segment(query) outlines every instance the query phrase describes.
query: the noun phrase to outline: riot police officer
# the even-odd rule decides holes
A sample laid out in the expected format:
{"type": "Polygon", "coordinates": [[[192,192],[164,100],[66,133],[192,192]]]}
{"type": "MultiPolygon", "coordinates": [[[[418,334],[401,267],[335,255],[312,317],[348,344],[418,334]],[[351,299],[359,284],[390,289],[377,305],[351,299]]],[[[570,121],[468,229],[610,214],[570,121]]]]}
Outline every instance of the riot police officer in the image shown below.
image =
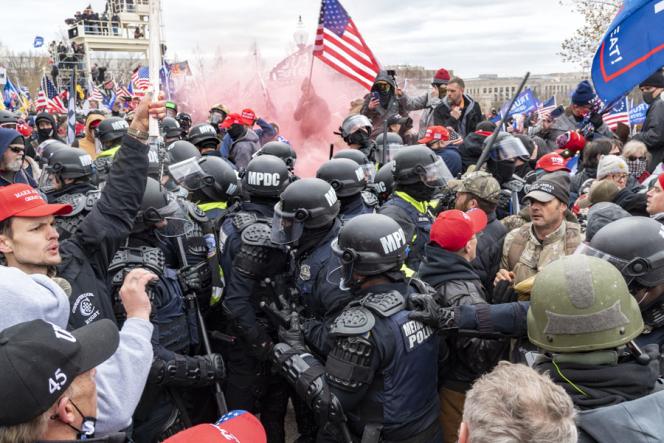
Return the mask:
{"type": "Polygon", "coordinates": [[[304,344],[308,337],[299,335],[296,326],[281,335],[286,343],[275,345],[274,356],[277,366],[314,411],[323,427],[317,441],[350,441],[348,432],[344,432],[344,417],[348,420],[347,427],[355,438],[373,442],[384,441],[443,442],[438,420],[437,371],[438,339],[432,328],[408,318],[406,295],[411,292],[400,268],[406,258],[407,239],[398,223],[386,216],[375,214],[366,214],[355,217],[343,226],[331,247],[334,254],[342,263],[339,285],[351,289],[352,299],[332,323],[329,333],[334,343],[324,365],[309,354],[304,344]]]}
{"type": "Polygon", "coordinates": [[[40,179],[40,189],[46,193],[49,203],[59,203],[70,204],[73,209],[69,214],[56,218],[56,227],[61,239],[65,239],[76,232],[79,225],[95,205],[101,194],[99,190],[94,184],[94,171],[92,158],[83,149],[73,148],[66,148],[58,150],[51,155],[40,179]]]}
{"type": "Polygon", "coordinates": [[[188,141],[195,145],[199,150],[202,155],[212,155],[221,156],[218,150],[218,146],[220,141],[217,130],[213,125],[206,123],[201,123],[191,127],[188,137],[188,141]]]}
{"type": "MultiPolygon", "coordinates": [[[[374,181],[376,172],[376,166],[362,151],[355,149],[345,149],[334,154],[333,159],[349,159],[354,161],[361,166],[364,172],[367,184],[367,187],[371,187],[374,181]]],[[[363,190],[361,194],[364,201],[365,205],[376,209],[379,205],[379,202],[374,193],[368,190],[363,190]]]]}
{"type": "Polygon", "coordinates": [[[283,160],[291,172],[294,170],[297,158],[297,154],[290,144],[279,141],[271,141],[264,144],[260,150],[256,154],[257,156],[262,155],[273,155],[283,160]]]}
{"type": "Polygon", "coordinates": [[[97,172],[97,179],[99,183],[104,182],[110,170],[113,158],[120,147],[121,141],[129,128],[128,123],[123,119],[119,117],[110,117],[100,122],[95,131],[97,140],[99,140],[102,146],[102,151],[98,153],[97,157],[94,162],[97,172]]]}
{"type": "Polygon", "coordinates": [[[372,130],[372,125],[368,118],[361,114],[353,114],[345,118],[342,123],[340,129],[340,135],[350,148],[358,150],[365,154],[367,158],[373,162],[380,160],[376,156],[376,144],[370,137],[372,130]]]}
{"type": "Polygon", "coordinates": [[[378,206],[380,206],[391,196],[395,186],[393,172],[394,161],[390,161],[379,168],[375,175],[373,183],[367,184],[368,191],[375,195],[378,201],[378,206]]]}
{"type": "Polygon", "coordinates": [[[183,132],[183,136],[186,137],[188,136],[188,133],[192,125],[192,119],[190,114],[183,112],[181,112],[177,114],[175,118],[179,124],[183,132]]]}
{"type": "Polygon", "coordinates": [[[183,138],[183,131],[179,123],[175,118],[171,117],[165,117],[161,123],[161,131],[165,146],[168,146],[172,143],[183,138]]]}
{"type": "Polygon", "coordinates": [[[398,133],[390,132],[384,133],[382,132],[376,136],[376,154],[377,160],[380,165],[387,163],[393,159],[397,152],[403,148],[404,144],[402,137],[398,133]]]}
{"type": "Polygon", "coordinates": [[[192,424],[188,412],[185,407],[188,389],[209,386],[224,377],[224,365],[220,355],[213,354],[204,356],[195,355],[199,341],[198,325],[195,308],[190,295],[183,290],[177,271],[182,265],[179,259],[180,253],[175,245],[178,236],[182,236],[189,227],[182,219],[173,218],[179,208],[176,201],[170,198],[167,191],[154,179],[148,178],[140,209],[134,223],[132,234],[118,251],[108,267],[114,295],[114,309],[119,322],[123,322],[123,311],[118,292],[126,270],[135,267],[147,268],[159,277],[151,289],[154,316],[151,320],[154,326],[153,340],[154,360],[143,395],[134,415],[134,434],[137,441],[155,441],[160,440],[192,424]]]}
{"type": "MultiPolygon", "coordinates": [[[[191,159],[198,160],[201,156],[200,151],[191,143],[185,140],[178,140],[165,147],[165,154],[163,158],[163,168],[160,168],[163,173],[161,177],[161,182],[167,190],[182,198],[186,198],[189,192],[177,182],[178,181],[171,171],[171,167],[181,162],[191,159]]],[[[175,167],[174,171],[179,171],[175,167]]]]}
{"type": "Polygon", "coordinates": [[[196,160],[200,168],[200,173],[195,177],[190,177],[182,184],[189,192],[189,200],[196,204],[206,215],[209,220],[214,224],[223,216],[227,208],[229,202],[238,195],[239,189],[237,176],[235,171],[229,163],[222,158],[211,156],[206,156],[196,160]]]}
{"type": "Polygon", "coordinates": [[[288,168],[282,160],[272,155],[262,155],[251,160],[242,176],[242,187],[249,199],[240,203],[235,211],[227,213],[220,230],[221,264],[225,281],[223,306],[228,334],[237,337],[234,341],[225,345],[224,355],[227,361],[229,370],[225,391],[229,409],[243,409],[260,413],[261,420],[272,442],[285,442],[284,423],[289,393],[280,378],[272,374],[269,362],[269,354],[276,337],[276,328],[270,324],[266,313],[260,308],[260,302],[271,302],[284,292],[288,286],[284,281],[287,256],[284,249],[270,242],[271,223],[275,203],[290,181],[288,168]]]}
{"type": "Polygon", "coordinates": [[[362,192],[366,187],[367,183],[362,167],[352,160],[341,158],[329,160],[321,165],[316,173],[316,177],[326,181],[332,186],[340,202],[340,206],[339,217],[342,222],[349,220],[355,216],[362,214],[374,212],[374,208],[365,203],[362,192]]]}
{"type": "Polygon", "coordinates": [[[394,193],[383,205],[378,212],[394,219],[399,223],[407,237],[408,249],[406,262],[407,272],[410,274],[418,269],[425,245],[428,241],[430,228],[434,218],[433,207],[430,201],[446,182],[452,177],[444,162],[430,149],[424,146],[417,145],[405,148],[397,153],[394,160],[393,173],[396,186],[394,193]]]}

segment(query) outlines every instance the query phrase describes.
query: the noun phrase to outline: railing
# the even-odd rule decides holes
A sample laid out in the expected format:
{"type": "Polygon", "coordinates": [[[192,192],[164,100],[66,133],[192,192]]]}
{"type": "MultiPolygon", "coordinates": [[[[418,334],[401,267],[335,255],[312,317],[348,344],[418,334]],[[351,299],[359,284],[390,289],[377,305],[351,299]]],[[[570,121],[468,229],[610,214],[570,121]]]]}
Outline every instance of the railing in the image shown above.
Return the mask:
{"type": "Polygon", "coordinates": [[[91,36],[114,37],[125,39],[147,39],[147,23],[144,25],[122,27],[120,21],[104,20],[80,20],[74,28],[70,28],[69,37],[72,38],[78,36],[91,36]],[[77,31],[72,33],[75,28],[77,31]]]}
{"type": "Polygon", "coordinates": [[[149,0],[111,0],[110,3],[111,11],[118,13],[126,12],[129,13],[133,13],[138,12],[138,6],[149,6],[149,0]]]}

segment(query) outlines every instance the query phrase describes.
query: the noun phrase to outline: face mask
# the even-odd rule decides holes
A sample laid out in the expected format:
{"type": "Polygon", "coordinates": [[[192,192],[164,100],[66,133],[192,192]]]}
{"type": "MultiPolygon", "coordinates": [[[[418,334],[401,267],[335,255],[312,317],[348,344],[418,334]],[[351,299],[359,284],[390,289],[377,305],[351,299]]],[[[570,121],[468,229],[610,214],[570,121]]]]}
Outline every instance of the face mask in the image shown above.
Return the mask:
{"type": "MultiPolygon", "coordinates": [[[[77,439],[81,440],[85,440],[90,439],[94,437],[96,426],[97,417],[85,416],[74,402],[70,398],[70,402],[81,416],[83,420],[80,429],[77,428],[68,423],[67,424],[68,426],[77,432],[77,439]]],[[[56,418],[58,416],[53,416],[52,419],[56,418]]]]}
{"type": "Polygon", "coordinates": [[[244,128],[242,125],[234,124],[233,123],[227,131],[227,132],[234,141],[244,134],[244,128]]]}
{"type": "Polygon", "coordinates": [[[627,160],[626,162],[628,167],[629,173],[636,178],[640,177],[646,170],[647,162],[643,160],[637,160],[631,161],[627,160]]]}
{"type": "Polygon", "coordinates": [[[52,136],[53,132],[53,128],[41,128],[37,131],[40,138],[45,139],[46,139],[52,136]]]}
{"type": "Polygon", "coordinates": [[[359,130],[347,136],[347,141],[348,145],[355,144],[362,146],[366,146],[369,142],[369,135],[363,130],[359,130]]]}
{"type": "Polygon", "coordinates": [[[655,100],[654,91],[647,91],[642,93],[644,102],[648,104],[648,105],[652,104],[655,100]]]}
{"type": "Polygon", "coordinates": [[[210,124],[215,125],[216,125],[221,122],[222,118],[222,116],[218,113],[212,113],[210,117],[210,124]]]}

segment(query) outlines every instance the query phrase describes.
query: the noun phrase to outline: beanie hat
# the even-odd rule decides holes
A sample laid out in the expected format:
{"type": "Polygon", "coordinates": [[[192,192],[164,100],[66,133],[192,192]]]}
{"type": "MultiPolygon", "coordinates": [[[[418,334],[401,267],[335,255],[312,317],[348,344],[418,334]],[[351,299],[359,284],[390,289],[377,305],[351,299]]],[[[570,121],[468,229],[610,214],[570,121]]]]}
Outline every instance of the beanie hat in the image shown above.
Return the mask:
{"type": "Polygon", "coordinates": [[[572,95],[571,100],[573,104],[582,106],[590,103],[596,96],[592,86],[591,85],[588,80],[582,80],[577,86],[575,90],[572,95]]]}
{"type": "Polygon", "coordinates": [[[649,86],[659,88],[664,88],[664,70],[660,69],[656,70],[652,75],[639,84],[639,87],[649,86]]]}
{"type": "Polygon", "coordinates": [[[600,180],[611,174],[629,174],[629,170],[627,165],[624,159],[615,155],[604,155],[599,161],[597,172],[597,179],[600,180]]]}
{"type": "Polygon", "coordinates": [[[437,70],[433,78],[432,84],[435,85],[447,85],[451,77],[450,76],[449,72],[445,69],[443,68],[439,68],[441,69],[437,70]]]}

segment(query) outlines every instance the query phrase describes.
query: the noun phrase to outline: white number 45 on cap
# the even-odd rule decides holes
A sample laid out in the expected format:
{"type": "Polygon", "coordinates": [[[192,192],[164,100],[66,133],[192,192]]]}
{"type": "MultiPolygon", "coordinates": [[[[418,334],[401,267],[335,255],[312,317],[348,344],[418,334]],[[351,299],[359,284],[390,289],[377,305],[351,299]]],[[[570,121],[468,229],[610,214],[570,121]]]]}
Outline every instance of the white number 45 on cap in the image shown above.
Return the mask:
{"type": "Polygon", "coordinates": [[[59,367],[55,372],[53,377],[49,379],[49,393],[52,394],[56,391],[60,391],[64,385],[67,381],[67,375],[62,372],[59,367]]]}

